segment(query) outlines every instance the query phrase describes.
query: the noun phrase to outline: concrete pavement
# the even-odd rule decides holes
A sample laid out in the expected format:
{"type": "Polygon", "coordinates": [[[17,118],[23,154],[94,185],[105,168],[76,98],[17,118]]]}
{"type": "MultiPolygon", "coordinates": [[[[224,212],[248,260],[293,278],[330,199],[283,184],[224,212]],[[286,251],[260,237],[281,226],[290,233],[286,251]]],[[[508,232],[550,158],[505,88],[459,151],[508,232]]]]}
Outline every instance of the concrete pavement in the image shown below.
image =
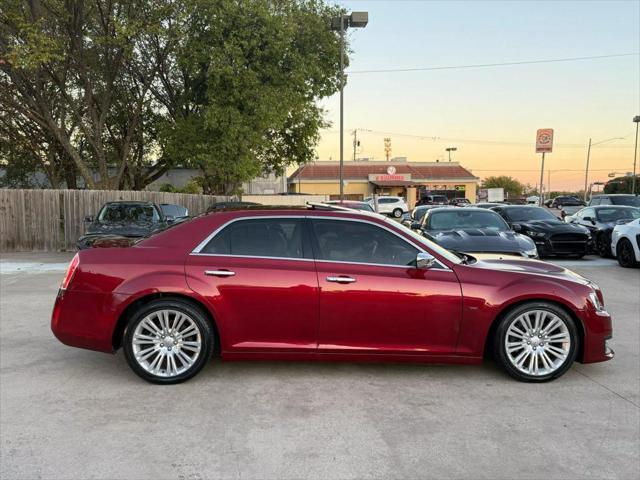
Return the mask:
{"type": "Polygon", "coordinates": [[[596,281],[604,291],[607,307],[614,316],[614,361],[591,365],[575,365],[561,380],[541,385],[521,384],[504,375],[492,362],[479,366],[447,366],[317,363],[211,363],[193,380],[177,386],[163,387],[147,384],[130,371],[121,352],[114,356],[65,347],[54,338],[49,328],[50,312],[63,272],[0,274],[0,477],[4,479],[67,478],[189,479],[406,478],[530,479],[549,478],[638,478],[640,474],[640,272],[598,262],[571,262],[570,268],[596,281]]]}

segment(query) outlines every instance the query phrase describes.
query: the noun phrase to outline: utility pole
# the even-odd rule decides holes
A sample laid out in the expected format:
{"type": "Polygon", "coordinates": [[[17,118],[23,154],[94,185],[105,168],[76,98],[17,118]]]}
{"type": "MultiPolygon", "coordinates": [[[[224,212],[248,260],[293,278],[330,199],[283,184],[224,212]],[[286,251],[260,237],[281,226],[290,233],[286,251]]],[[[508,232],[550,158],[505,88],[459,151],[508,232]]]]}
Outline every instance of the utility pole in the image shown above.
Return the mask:
{"type": "Polygon", "coordinates": [[[547,187],[547,193],[550,197],[551,188],[550,190],[550,174],[551,170],[549,168],[548,172],[547,187]]]}
{"type": "Polygon", "coordinates": [[[587,202],[588,198],[587,199],[588,194],[587,190],[588,178],[588,174],[590,157],[590,153],[592,141],[591,137],[589,140],[587,156],[585,172],[584,193],[584,201],[587,202]]]}
{"type": "Polygon", "coordinates": [[[359,147],[359,143],[357,139],[357,129],[354,129],[352,133],[354,138],[353,139],[353,160],[355,163],[356,159],[356,149],[358,145],[359,147]]]}
{"type": "Polygon", "coordinates": [[[391,145],[391,138],[387,137],[385,138],[384,139],[384,147],[386,159],[388,161],[390,161],[390,154],[392,150],[391,145]]]}
{"type": "Polygon", "coordinates": [[[544,205],[544,197],[543,193],[544,187],[544,170],[545,156],[545,152],[542,152],[542,162],[541,167],[540,184],[540,200],[539,205],[542,206],[544,205]]]}
{"type": "Polygon", "coordinates": [[[634,117],[633,120],[636,124],[636,135],[635,139],[634,160],[633,170],[632,185],[632,194],[635,194],[636,182],[636,166],[638,147],[638,128],[640,124],[640,115],[634,117]]]}

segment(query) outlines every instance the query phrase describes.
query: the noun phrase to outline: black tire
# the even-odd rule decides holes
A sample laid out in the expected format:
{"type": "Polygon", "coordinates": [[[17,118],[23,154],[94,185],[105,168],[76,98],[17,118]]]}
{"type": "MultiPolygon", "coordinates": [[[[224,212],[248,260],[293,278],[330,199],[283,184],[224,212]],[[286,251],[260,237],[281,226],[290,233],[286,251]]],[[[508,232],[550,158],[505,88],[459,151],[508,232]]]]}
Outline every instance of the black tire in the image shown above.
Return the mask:
{"type": "Polygon", "coordinates": [[[392,214],[394,218],[401,218],[403,213],[401,209],[397,208],[393,210],[392,214]]]}
{"type": "Polygon", "coordinates": [[[497,362],[508,374],[519,381],[539,383],[549,381],[560,377],[570,368],[576,357],[580,340],[577,328],[571,316],[561,308],[551,303],[541,301],[539,302],[531,302],[518,306],[510,311],[500,319],[493,338],[494,346],[493,351],[497,362]],[[524,313],[533,310],[542,310],[551,313],[560,319],[565,325],[568,331],[570,342],[569,350],[563,363],[554,371],[545,375],[531,375],[523,372],[516,367],[509,358],[505,346],[507,332],[510,326],[524,313]]]}
{"type": "Polygon", "coordinates": [[[609,242],[606,233],[601,233],[596,237],[595,248],[598,255],[604,258],[607,258],[611,256],[610,240],[609,242]]]}
{"type": "Polygon", "coordinates": [[[638,263],[635,258],[635,253],[632,245],[630,241],[626,238],[622,238],[618,243],[616,249],[616,255],[619,265],[625,268],[632,268],[638,266],[638,263]]]}
{"type": "Polygon", "coordinates": [[[163,299],[151,302],[143,306],[134,313],[124,333],[123,348],[126,360],[133,371],[146,381],[157,384],[175,384],[183,382],[195,376],[211,358],[215,341],[213,328],[206,316],[200,309],[186,301],[179,299],[163,299]],[[169,310],[181,313],[191,319],[199,334],[201,345],[199,353],[193,364],[184,371],[173,376],[162,376],[153,374],[142,367],[136,358],[134,351],[133,339],[134,333],[139,324],[151,314],[161,310],[169,310]]]}

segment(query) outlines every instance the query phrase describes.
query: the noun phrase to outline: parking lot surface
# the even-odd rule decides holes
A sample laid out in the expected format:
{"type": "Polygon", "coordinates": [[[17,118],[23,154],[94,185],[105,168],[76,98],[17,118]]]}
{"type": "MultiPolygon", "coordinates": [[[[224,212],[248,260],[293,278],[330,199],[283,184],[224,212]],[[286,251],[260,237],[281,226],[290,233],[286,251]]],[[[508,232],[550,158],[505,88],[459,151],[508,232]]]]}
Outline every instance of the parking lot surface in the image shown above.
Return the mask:
{"type": "Polygon", "coordinates": [[[0,277],[0,477],[4,479],[62,478],[245,479],[334,478],[467,478],[471,479],[544,478],[636,478],[640,477],[640,270],[621,269],[614,261],[595,258],[560,263],[600,284],[614,321],[614,361],[589,365],[577,364],[560,380],[540,385],[519,383],[506,376],[490,361],[481,366],[459,366],[317,363],[226,363],[215,360],[190,382],[174,386],[156,386],[144,382],[130,371],[121,352],[114,356],[66,347],[53,338],[49,325],[51,309],[63,272],[50,264],[62,264],[70,255],[44,256],[17,255],[3,259],[4,268],[0,277]],[[50,268],[33,268],[42,262],[50,268]]]}

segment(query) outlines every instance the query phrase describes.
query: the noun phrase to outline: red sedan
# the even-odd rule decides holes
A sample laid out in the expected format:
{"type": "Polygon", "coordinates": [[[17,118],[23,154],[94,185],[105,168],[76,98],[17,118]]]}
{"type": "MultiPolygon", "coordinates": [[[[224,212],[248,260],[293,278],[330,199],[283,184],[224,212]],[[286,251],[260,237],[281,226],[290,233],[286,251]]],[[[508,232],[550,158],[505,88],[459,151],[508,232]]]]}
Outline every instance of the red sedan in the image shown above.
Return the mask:
{"type": "Polygon", "coordinates": [[[52,330],[59,340],[68,345],[111,353],[122,347],[132,370],[146,380],[163,384],[176,383],[194,376],[215,353],[226,360],[264,359],[468,363],[479,363],[485,355],[491,353],[510,375],[520,380],[538,382],[557,378],[567,371],[575,360],[585,363],[605,361],[614,357],[606,342],[612,335],[611,318],[604,308],[601,290],[590,281],[561,267],[539,261],[498,255],[473,257],[447,251],[397,223],[374,214],[324,209],[262,209],[215,212],[173,227],[128,247],[96,248],[81,251],[73,258],[58,294],[52,316],[52,330]]]}

